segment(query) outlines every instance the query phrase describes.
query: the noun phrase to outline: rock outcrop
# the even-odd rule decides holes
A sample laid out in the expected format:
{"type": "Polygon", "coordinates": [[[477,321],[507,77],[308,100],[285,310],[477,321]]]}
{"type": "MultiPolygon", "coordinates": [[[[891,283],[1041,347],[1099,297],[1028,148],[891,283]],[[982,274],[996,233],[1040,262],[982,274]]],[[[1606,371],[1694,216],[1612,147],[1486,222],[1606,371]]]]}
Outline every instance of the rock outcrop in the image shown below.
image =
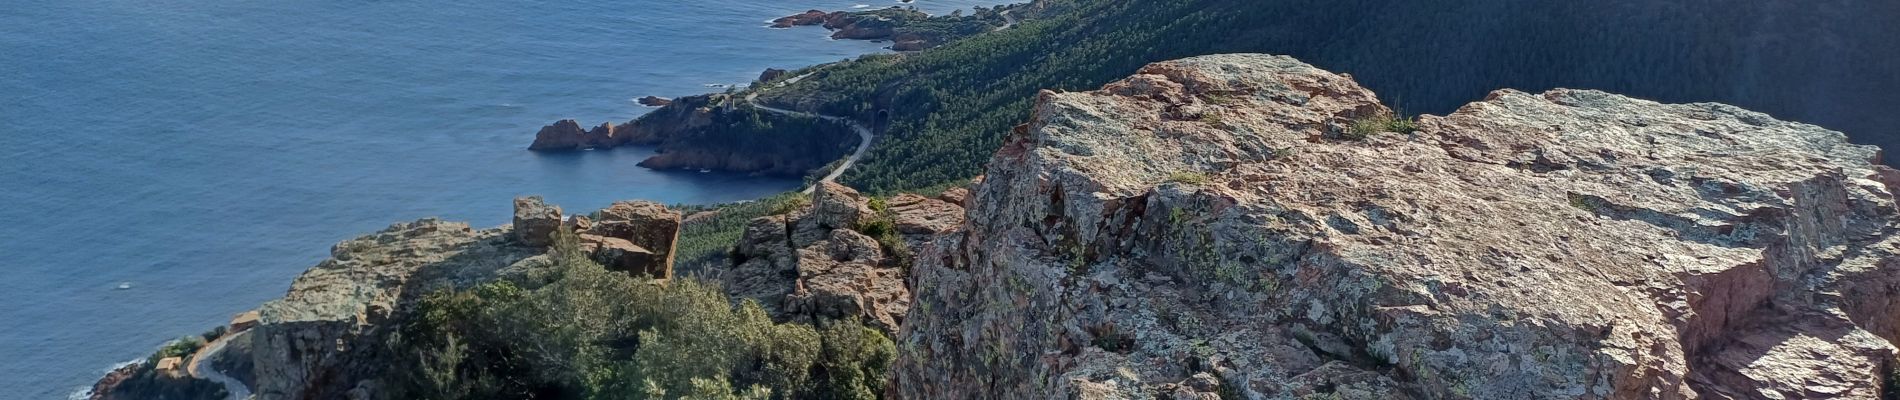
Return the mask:
{"type": "Polygon", "coordinates": [[[889,395],[895,398],[1657,398],[1878,398],[1894,358],[1898,321],[1894,187],[1900,173],[1877,164],[1878,150],[1846,143],[1842,134],[1720,104],[1662,104],[1593,91],[1558,89],[1539,94],[1500,90],[1447,116],[1420,116],[1414,131],[1396,123],[1373,124],[1403,133],[1346,134],[1392,112],[1353,80],[1281,56],[1217,55],[1153,64],[1096,92],[1040,94],[1031,121],[1010,136],[967,201],[969,219],[919,251],[889,395]]]}
{"type": "Polygon", "coordinates": [[[546,204],[540,196],[527,196],[514,199],[514,213],[512,223],[512,234],[516,241],[528,246],[543,247],[550,245],[552,240],[552,235],[561,225],[563,220],[561,207],[546,204]]]}
{"type": "Polygon", "coordinates": [[[604,123],[591,129],[584,129],[578,121],[570,119],[561,120],[544,127],[537,133],[528,150],[551,152],[609,148],[632,145],[659,145],[669,136],[704,128],[712,123],[712,111],[709,107],[716,95],[700,95],[670,99],[648,96],[638,100],[639,104],[660,108],[637,119],[619,125],[604,123]]]}
{"type": "Polygon", "coordinates": [[[962,224],[964,218],[962,206],[948,201],[909,194],[901,194],[891,198],[887,203],[896,229],[900,233],[920,238],[955,229],[962,224]]]}
{"type": "Polygon", "coordinates": [[[762,71],[756,81],[761,83],[770,82],[782,77],[788,73],[787,70],[775,68],[768,68],[762,71]]]}
{"type": "Polygon", "coordinates": [[[620,128],[608,123],[604,123],[590,130],[581,128],[578,122],[568,118],[544,127],[536,134],[534,141],[528,149],[538,151],[552,151],[579,150],[597,148],[609,148],[633,142],[627,133],[618,133],[620,128]]]}
{"type": "Polygon", "coordinates": [[[267,303],[259,309],[259,324],[251,330],[256,384],[254,391],[259,400],[368,398],[378,387],[376,379],[383,374],[386,336],[394,329],[389,323],[400,319],[413,297],[439,288],[462,287],[492,279],[501,269],[541,253],[541,249],[516,245],[505,229],[473,230],[466,224],[429,219],[392,225],[383,231],[336,244],[331,257],[307,271],[294,282],[285,297],[267,303]]]}
{"type": "Polygon", "coordinates": [[[678,232],[681,226],[681,215],[663,205],[648,201],[621,201],[596,213],[598,220],[584,220],[585,228],[577,231],[582,249],[592,253],[595,260],[610,269],[660,279],[671,279],[678,232]]]}
{"type": "MultiPolygon", "coordinates": [[[[383,395],[379,378],[388,373],[387,337],[407,319],[418,296],[446,288],[464,288],[547,265],[548,235],[563,224],[559,207],[543,203],[539,197],[517,198],[514,224],[494,229],[472,230],[467,224],[430,219],[393,225],[382,231],[336,244],[330,257],[297,278],[284,298],[268,302],[259,309],[257,325],[246,332],[249,355],[252,374],[233,374],[255,383],[254,392],[259,400],[296,399],[376,399],[383,395]]],[[[595,220],[577,216],[565,223],[577,229],[581,246],[608,268],[668,279],[679,225],[679,214],[652,202],[620,202],[596,213],[595,220]]],[[[219,365],[244,365],[246,360],[219,360],[219,365]]]]}
{"type": "Polygon", "coordinates": [[[895,333],[909,309],[910,294],[901,255],[891,253],[911,250],[908,244],[903,250],[890,248],[858,230],[877,219],[891,218],[904,237],[923,244],[922,238],[939,233],[930,229],[943,226],[942,221],[958,220],[963,210],[944,202],[913,196],[899,198],[924,200],[910,203],[900,212],[895,206],[888,214],[872,209],[870,198],[837,183],[824,182],[814,192],[811,206],[785,215],[768,216],[751,221],[734,251],[731,266],[714,273],[734,296],[754,298],[778,319],[858,318],[889,333],[895,333]],[[911,229],[904,231],[905,221],[911,221],[911,229]]]}
{"type": "Polygon", "coordinates": [[[796,26],[802,26],[823,25],[835,15],[842,15],[842,12],[829,13],[819,10],[809,10],[802,13],[784,17],[778,18],[772,21],[772,27],[777,28],[788,28],[796,26]]]}
{"type": "Polygon", "coordinates": [[[672,103],[673,100],[668,98],[649,95],[641,97],[636,100],[637,103],[648,107],[663,107],[672,103]]]}

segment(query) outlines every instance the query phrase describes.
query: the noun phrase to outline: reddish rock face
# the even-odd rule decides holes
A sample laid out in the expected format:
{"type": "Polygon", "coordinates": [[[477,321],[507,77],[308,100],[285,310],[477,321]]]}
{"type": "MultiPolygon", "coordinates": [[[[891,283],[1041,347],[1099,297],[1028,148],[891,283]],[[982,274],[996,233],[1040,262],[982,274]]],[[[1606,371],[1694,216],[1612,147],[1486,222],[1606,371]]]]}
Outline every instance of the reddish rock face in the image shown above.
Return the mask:
{"type": "Polygon", "coordinates": [[[536,133],[533,143],[529,146],[529,150],[546,151],[577,150],[586,148],[585,144],[589,142],[586,131],[574,120],[569,119],[557,121],[553,124],[544,127],[536,133]]]}
{"type": "Polygon", "coordinates": [[[616,127],[609,123],[604,123],[590,130],[583,130],[576,120],[566,119],[547,126],[538,131],[534,141],[528,149],[538,151],[564,151],[614,147],[625,143],[627,139],[616,135],[616,127]]]}

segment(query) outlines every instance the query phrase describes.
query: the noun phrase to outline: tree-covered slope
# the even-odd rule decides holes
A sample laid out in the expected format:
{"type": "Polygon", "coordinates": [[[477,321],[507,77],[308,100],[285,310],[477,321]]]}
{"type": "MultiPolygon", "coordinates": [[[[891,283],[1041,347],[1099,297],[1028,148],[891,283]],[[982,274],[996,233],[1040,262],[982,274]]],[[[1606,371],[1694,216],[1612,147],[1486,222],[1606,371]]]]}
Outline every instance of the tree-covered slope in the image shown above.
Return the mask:
{"type": "Polygon", "coordinates": [[[787,89],[767,91],[761,101],[853,116],[879,124],[883,135],[867,159],[844,178],[847,183],[878,193],[924,186],[975,175],[1009,127],[1024,121],[1035,91],[1090,89],[1151,62],[1201,54],[1259,52],[1292,55],[1324,68],[1349,73],[1406,112],[1443,113],[1498,88],[1537,90],[1559,87],[1601,89],[1669,102],[1713,101],[1734,104],[1848,132],[1860,143],[1899,145],[1889,131],[1900,119],[1888,110],[1900,108],[1900,52],[1900,28],[1890,17],[1900,14],[1900,3],[1863,1],[1782,2],[1690,1],[1529,2],[1504,0],[1442,1],[1358,0],[1187,0],[1157,1],[1047,0],[1023,11],[1039,15],[1010,29],[967,39],[920,53],[876,56],[810,69],[812,75],[787,89]]]}

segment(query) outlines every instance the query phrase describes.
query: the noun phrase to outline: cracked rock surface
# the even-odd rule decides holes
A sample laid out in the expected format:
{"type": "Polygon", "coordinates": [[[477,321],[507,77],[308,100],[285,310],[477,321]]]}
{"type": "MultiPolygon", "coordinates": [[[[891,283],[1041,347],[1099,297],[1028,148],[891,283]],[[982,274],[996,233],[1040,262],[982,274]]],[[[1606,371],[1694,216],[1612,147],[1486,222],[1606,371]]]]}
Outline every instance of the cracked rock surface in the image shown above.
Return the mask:
{"type": "Polygon", "coordinates": [[[926,239],[961,222],[962,208],[944,201],[903,194],[891,199],[886,217],[870,206],[870,198],[842,185],[825,181],[815,189],[811,206],[785,214],[759,218],[751,221],[734,250],[732,264],[714,272],[733,296],[755,299],[777,319],[856,319],[891,334],[897,331],[909,309],[911,293],[900,257],[889,252],[877,240],[858,231],[859,224],[875,218],[890,217],[892,226],[912,250],[926,243],[926,239]]]}
{"type": "Polygon", "coordinates": [[[920,248],[914,270],[914,299],[897,340],[900,355],[888,390],[898,398],[1360,398],[1848,398],[1877,399],[1893,356],[1900,311],[1896,304],[1895,170],[1877,165],[1878,149],[1850,144],[1838,133],[1721,104],[1662,104],[1595,91],[1559,89],[1537,94],[1502,89],[1449,115],[1419,117],[1416,131],[1375,133],[1362,140],[1344,140],[1355,122],[1391,112],[1354,80],[1282,56],[1218,55],[1158,63],[1094,92],[1040,94],[1030,122],[1009,137],[966,200],[968,218],[920,248]]]}

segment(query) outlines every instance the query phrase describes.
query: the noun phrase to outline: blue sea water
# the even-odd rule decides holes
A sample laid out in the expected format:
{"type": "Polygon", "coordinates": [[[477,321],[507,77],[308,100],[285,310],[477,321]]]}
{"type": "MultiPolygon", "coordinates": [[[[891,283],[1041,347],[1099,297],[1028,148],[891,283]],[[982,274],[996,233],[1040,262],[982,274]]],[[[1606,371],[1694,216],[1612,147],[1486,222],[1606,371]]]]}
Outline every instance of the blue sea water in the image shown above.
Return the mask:
{"type": "MultiPolygon", "coordinates": [[[[6,0],[0,11],[0,398],[61,398],[90,383],[113,363],[141,357],[168,338],[195,334],[282,294],[293,277],[326,255],[330,244],[398,222],[432,215],[488,227],[508,222],[511,197],[537,193],[571,210],[592,210],[619,199],[642,198],[671,203],[724,202],[794,189],[796,181],[710,174],[648,171],[634,165],[651,151],[636,148],[545,156],[522,150],[539,127],[559,118],[576,118],[588,125],[628,119],[646,111],[630,100],[643,95],[675,96],[711,91],[705,84],[747,82],[767,67],[798,67],[882,51],[877,43],[827,40],[821,28],[766,29],[764,21],[810,8],[847,9],[867,0],[667,0],[527,2],[122,0],[6,0]]],[[[919,0],[916,7],[940,13],[1004,0],[919,0]]]]}

